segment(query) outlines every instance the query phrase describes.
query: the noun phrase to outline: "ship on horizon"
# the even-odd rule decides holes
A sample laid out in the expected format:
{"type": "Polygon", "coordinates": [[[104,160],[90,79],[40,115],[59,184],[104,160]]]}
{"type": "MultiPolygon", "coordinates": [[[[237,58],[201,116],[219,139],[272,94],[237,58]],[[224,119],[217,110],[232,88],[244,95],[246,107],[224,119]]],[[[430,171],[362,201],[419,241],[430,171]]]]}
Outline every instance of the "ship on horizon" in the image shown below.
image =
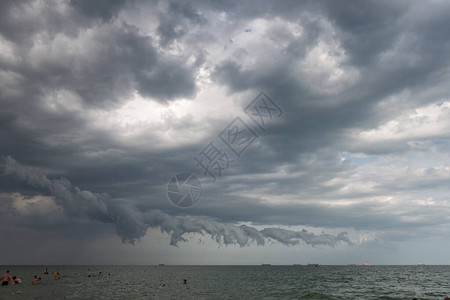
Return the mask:
{"type": "Polygon", "coordinates": [[[312,266],[317,267],[320,265],[315,263],[310,264],[312,263],[308,263],[308,266],[312,266]]]}

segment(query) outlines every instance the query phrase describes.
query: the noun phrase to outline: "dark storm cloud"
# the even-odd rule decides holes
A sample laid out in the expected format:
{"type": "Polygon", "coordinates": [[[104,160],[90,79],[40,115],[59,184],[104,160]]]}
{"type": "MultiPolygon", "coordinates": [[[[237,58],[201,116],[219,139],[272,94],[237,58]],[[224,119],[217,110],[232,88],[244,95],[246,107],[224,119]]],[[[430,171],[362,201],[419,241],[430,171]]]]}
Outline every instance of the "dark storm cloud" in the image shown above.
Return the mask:
{"type": "MultiPolygon", "coordinates": [[[[271,95],[283,102],[287,111],[292,109],[301,114],[293,123],[299,124],[299,135],[303,136],[304,123],[314,125],[315,119],[321,126],[319,135],[329,132],[336,136],[336,131],[355,126],[372,126],[378,122],[382,122],[384,117],[376,111],[376,104],[385,97],[405,89],[419,91],[422,85],[430,86],[434,84],[425,80],[446,67],[440,63],[448,60],[448,41],[441,35],[444,31],[438,28],[448,28],[448,19],[445,14],[447,4],[443,2],[426,10],[419,2],[393,2],[371,1],[362,3],[357,1],[348,1],[344,4],[331,1],[326,1],[317,6],[309,6],[311,12],[328,18],[338,39],[347,56],[345,64],[357,67],[361,75],[361,79],[357,85],[349,87],[344,93],[331,96],[316,95],[305,85],[306,81],[293,72],[292,59],[297,51],[301,53],[316,44],[318,38],[325,37],[325,29],[301,18],[296,21],[303,26],[313,24],[306,27],[306,36],[312,36],[299,43],[299,39],[292,39],[285,48],[282,56],[271,58],[278,63],[273,65],[271,60],[264,60],[245,68],[235,61],[226,60],[215,68],[215,78],[229,87],[231,92],[253,89],[264,89],[269,91],[271,95]],[[418,16],[420,8],[425,10],[426,20],[418,16]],[[331,106],[323,105],[329,102],[338,103],[345,99],[344,104],[331,106]],[[390,53],[393,57],[389,60],[384,60],[382,56],[390,53]],[[327,120],[321,120],[325,115],[327,120]]],[[[268,12],[280,17],[293,20],[287,12],[274,5],[265,6],[268,12]]],[[[310,132],[312,128],[308,128],[304,131],[310,132]]],[[[428,98],[421,101],[433,101],[428,98]]],[[[416,105],[413,99],[410,105],[416,105]]],[[[294,6],[291,11],[297,11],[294,6]]]]}
{"type": "MultiPolygon", "coordinates": [[[[166,101],[182,96],[192,96],[196,90],[194,76],[197,66],[188,66],[183,58],[158,55],[150,36],[142,35],[137,28],[126,24],[116,25],[110,23],[96,24],[86,28],[82,22],[83,15],[60,2],[62,14],[55,7],[49,10],[32,1],[5,3],[2,11],[6,16],[0,29],[4,38],[14,46],[16,63],[4,62],[6,69],[20,76],[22,86],[27,86],[28,96],[43,97],[49,92],[66,89],[80,97],[85,104],[106,108],[122,102],[131,96],[135,88],[144,95],[153,97],[160,101],[166,101]],[[39,13],[48,14],[43,16],[35,15],[39,13]],[[80,24],[70,22],[78,20],[80,24]],[[16,27],[16,22],[23,25],[16,27]],[[63,22],[65,17],[69,22],[63,22]]],[[[91,12],[97,16],[96,10],[89,6],[100,7],[97,2],[83,1],[69,2],[81,9],[80,13],[91,12]]],[[[121,0],[117,3],[109,1],[111,12],[100,10],[106,19],[115,11],[122,7],[121,0]]]]}
{"type": "MultiPolygon", "coordinates": [[[[291,171],[304,169],[305,177],[292,176],[281,181],[263,179],[254,184],[261,187],[271,183],[270,194],[298,187],[296,194],[303,199],[313,199],[319,195],[332,200],[342,186],[323,186],[319,183],[335,178],[351,176],[354,166],[342,164],[339,169],[333,169],[334,164],[320,167],[330,157],[338,158],[336,151],[347,149],[362,149],[368,153],[390,153],[408,150],[405,141],[396,141],[374,145],[360,145],[355,147],[345,138],[346,129],[359,129],[372,128],[398,112],[394,106],[391,111],[381,111],[377,105],[388,96],[403,90],[419,91],[425,87],[429,90],[438,90],[444,86],[442,81],[433,82],[435,72],[445,71],[446,65],[440,65],[440,60],[448,61],[445,39],[433,33],[427,34],[426,30],[416,28],[418,22],[412,17],[421,4],[408,2],[388,2],[349,3],[345,6],[340,3],[323,2],[314,8],[313,13],[323,12],[334,27],[338,38],[348,57],[344,65],[357,67],[361,75],[361,80],[341,93],[330,96],[315,94],[295,72],[291,57],[301,57],[308,48],[315,46],[317,39],[324,34],[324,29],[319,27],[312,39],[307,39],[301,44],[293,42],[286,49],[285,55],[271,58],[278,63],[274,65],[268,60],[262,60],[257,63],[244,67],[236,60],[228,59],[216,66],[214,78],[228,87],[231,94],[242,91],[256,89],[268,90],[286,111],[282,126],[272,126],[268,132],[279,134],[279,138],[274,134],[266,145],[279,157],[269,163],[265,160],[263,169],[291,161],[291,171]],[[317,160],[306,159],[312,166],[292,162],[308,153],[317,154],[317,160]],[[390,52],[393,56],[391,61],[383,61],[382,55],[390,52]],[[408,37],[412,34],[415,38],[414,47],[409,48],[408,37]],[[331,149],[331,153],[325,154],[318,149],[331,149]],[[413,62],[403,58],[409,55],[415,58],[413,62]],[[438,50],[434,45],[445,46],[438,50]]],[[[321,204],[309,204],[291,203],[287,205],[261,205],[257,200],[235,201],[223,205],[217,204],[225,220],[236,214],[253,222],[269,223],[272,219],[276,223],[293,224],[298,221],[315,226],[350,226],[360,229],[382,229],[434,225],[437,219],[430,218],[423,222],[406,222],[387,212],[378,213],[376,208],[379,204],[369,202],[368,198],[383,194],[397,194],[399,190],[408,191],[424,190],[435,185],[441,186],[439,177],[422,180],[405,177],[396,182],[383,182],[374,193],[354,194],[346,197],[365,197],[369,203],[339,208],[328,208],[321,204]]],[[[441,32],[438,28],[445,25],[447,20],[433,8],[427,16],[436,13],[438,21],[425,22],[427,27],[433,27],[434,31],[441,32]],[[434,23],[440,26],[429,26],[434,23]]],[[[436,98],[417,97],[403,104],[402,109],[416,107],[418,103],[434,102],[436,98]]],[[[268,11],[291,20],[288,14],[279,13],[277,8],[269,6],[268,11]]],[[[445,223],[446,219],[441,215],[437,223],[445,223]]],[[[407,213],[412,215],[421,213],[416,211],[407,213]]],[[[245,170],[251,174],[250,168],[245,170]]]]}
{"type": "MultiPolygon", "coordinates": [[[[32,172],[8,158],[13,173],[29,184],[1,175],[0,189],[8,195],[16,191],[28,196],[36,194],[51,196],[71,219],[113,224],[123,241],[132,242],[144,235],[148,227],[157,227],[170,234],[174,245],[192,233],[206,233],[221,242],[245,245],[253,241],[260,245],[269,238],[288,245],[300,243],[333,245],[338,241],[349,242],[345,236],[313,235],[299,231],[271,228],[259,230],[249,226],[230,225],[239,222],[276,226],[306,225],[316,227],[379,230],[415,228],[445,224],[444,210],[426,208],[422,213],[417,207],[384,206],[377,202],[376,197],[426,192],[434,188],[444,192],[447,177],[429,173],[426,178],[409,176],[377,181],[370,190],[342,192],[355,178],[355,186],[372,181],[370,175],[358,177],[357,166],[340,156],[341,152],[363,152],[367,154],[401,154],[409,150],[408,138],[367,144],[357,141],[348,133],[373,129],[400,114],[424,105],[448,98],[448,81],[449,43],[446,34],[449,30],[448,2],[435,2],[431,5],[416,1],[303,1],[261,1],[257,3],[246,1],[176,1],[153,3],[138,1],[88,1],[74,0],[53,5],[34,1],[2,1],[0,12],[0,80],[0,155],[13,157],[26,166],[38,167],[42,171],[32,172]],[[199,92],[198,75],[206,76],[212,85],[228,90],[227,101],[233,102],[235,95],[255,95],[264,89],[285,111],[280,121],[269,124],[267,130],[213,188],[207,189],[199,205],[189,210],[181,210],[170,206],[164,195],[167,180],[182,169],[200,173],[191,159],[213,136],[205,137],[199,144],[177,145],[157,149],[150,147],[161,142],[154,131],[163,134],[164,128],[148,127],[148,135],[139,136],[149,147],[136,146],[112,129],[91,125],[93,117],[102,125],[104,114],[128,103],[135,93],[166,105],[179,98],[194,99],[199,92]],[[315,48],[327,54],[324,64],[312,63],[311,73],[303,72],[300,63],[308,59],[315,48]],[[246,49],[246,43],[257,34],[273,48],[246,49]],[[147,4],[155,13],[140,23],[124,16],[137,14],[147,4]],[[343,78],[333,82],[329,65],[341,68],[343,78]],[[301,27],[298,36],[288,30],[290,25],[301,27]],[[350,201],[345,205],[327,205],[323,200],[335,203],[350,201]],[[389,97],[402,99],[383,105],[389,97]],[[233,36],[246,32],[241,41],[233,36]],[[344,78],[349,74],[356,74],[352,80],[344,78]],[[229,39],[236,40],[232,45],[226,45],[229,39]]],[[[179,130],[194,127],[195,114],[185,123],[167,122],[166,126],[179,130]]],[[[11,213],[11,198],[1,195],[0,213],[11,213]]],[[[208,128],[223,129],[211,119],[206,118],[208,128]]],[[[213,108],[215,99],[209,100],[213,108]]]]}
{"type": "MultiPolygon", "coordinates": [[[[215,215],[218,220],[225,222],[231,222],[237,219],[261,225],[280,224],[287,226],[295,226],[300,223],[305,226],[331,228],[341,228],[350,227],[357,230],[410,230],[428,226],[437,226],[447,224],[446,211],[439,208],[410,208],[405,210],[406,206],[384,207],[377,202],[368,199],[364,202],[342,206],[333,206],[316,203],[303,203],[275,204],[262,203],[254,199],[241,197],[234,199],[231,195],[216,203],[204,203],[194,212],[205,215],[215,215]],[[394,207],[397,212],[393,213],[394,207]]],[[[207,197],[203,202],[211,201],[207,197]]]]}
{"type": "Polygon", "coordinates": [[[190,25],[206,25],[206,20],[198,12],[189,2],[182,2],[170,1],[167,14],[161,15],[159,26],[156,28],[160,38],[160,46],[165,47],[170,46],[171,43],[177,39],[185,35],[189,29],[190,25]]]}
{"type": "Polygon", "coordinates": [[[30,1],[2,2],[1,35],[12,49],[12,60],[0,58],[1,74],[7,78],[0,92],[2,104],[0,115],[1,128],[0,135],[1,146],[0,151],[3,156],[13,154],[23,161],[52,169],[58,173],[71,172],[75,177],[77,168],[93,166],[84,170],[81,176],[90,179],[94,176],[104,179],[107,174],[117,174],[116,178],[142,176],[142,171],[136,170],[137,174],[133,175],[135,168],[119,162],[124,158],[110,156],[116,163],[107,162],[107,166],[96,168],[91,161],[85,162],[86,153],[99,151],[124,153],[127,148],[117,143],[112,132],[94,129],[86,123],[87,119],[83,112],[84,107],[109,110],[129,100],[135,88],[143,95],[155,97],[156,101],[164,102],[180,96],[192,95],[196,89],[194,79],[197,65],[187,67],[183,58],[157,53],[150,36],[142,35],[137,28],[124,24],[115,26],[106,22],[123,7],[129,7],[126,3],[111,3],[112,7],[97,11],[87,6],[98,5],[91,2],[70,2],[76,10],[64,2],[54,6],[30,1]],[[103,12],[104,24],[84,22],[86,18],[97,18],[97,13],[103,12]],[[56,98],[55,110],[48,110],[47,98],[56,98]],[[81,101],[81,106],[73,110],[66,108],[71,102],[81,101]]]}
{"type": "MultiPolygon", "coordinates": [[[[4,158],[2,163],[5,174],[14,176],[33,186],[46,188],[54,198],[57,205],[61,207],[68,217],[78,219],[86,218],[104,223],[111,223],[115,224],[116,229],[123,242],[133,243],[144,235],[148,227],[157,228],[171,235],[171,245],[175,246],[181,241],[186,241],[185,235],[191,233],[208,234],[220,244],[237,244],[241,246],[246,246],[253,241],[263,246],[267,237],[286,245],[296,245],[301,241],[311,245],[329,245],[334,246],[341,241],[351,245],[352,243],[344,231],[337,236],[328,234],[316,235],[305,230],[299,232],[288,230],[282,230],[274,228],[266,228],[260,231],[254,228],[243,225],[239,226],[225,223],[221,223],[203,218],[193,218],[172,217],[159,211],[141,212],[136,210],[129,202],[112,199],[106,194],[99,194],[80,189],[64,178],[51,180],[39,170],[23,166],[9,156],[4,158]]],[[[1,212],[5,214],[10,211],[6,206],[1,212]]]]}
{"type": "MultiPolygon", "coordinates": [[[[78,32],[77,27],[81,25],[76,23],[80,20],[78,18],[67,18],[57,10],[58,5],[52,5],[52,2],[39,3],[35,1],[18,1],[8,0],[0,2],[0,32],[3,37],[22,46],[30,47],[34,41],[30,38],[42,32],[46,32],[53,34],[60,32],[73,36],[78,32]]],[[[60,5],[64,6],[64,2],[60,2],[60,5]]]]}
{"type": "Polygon", "coordinates": [[[373,64],[378,54],[392,47],[400,32],[398,27],[398,22],[408,10],[411,3],[407,1],[367,1],[363,3],[358,1],[345,1],[345,5],[340,4],[329,0],[323,8],[333,22],[341,31],[342,37],[341,42],[343,42],[345,49],[351,54],[350,61],[358,65],[362,65],[373,64]]]}
{"type": "Polygon", "coordinates": [[[178,97],[189,96],[189,97],[194,95],[196,89],[192,69],[180,67],[180,62],[174,61],[169,61],[159,65],[153,69],[146,71],[139,72],[137,77],[139,90],[143,95],[157,97],[158,99],[169,100],[178,97]]]}

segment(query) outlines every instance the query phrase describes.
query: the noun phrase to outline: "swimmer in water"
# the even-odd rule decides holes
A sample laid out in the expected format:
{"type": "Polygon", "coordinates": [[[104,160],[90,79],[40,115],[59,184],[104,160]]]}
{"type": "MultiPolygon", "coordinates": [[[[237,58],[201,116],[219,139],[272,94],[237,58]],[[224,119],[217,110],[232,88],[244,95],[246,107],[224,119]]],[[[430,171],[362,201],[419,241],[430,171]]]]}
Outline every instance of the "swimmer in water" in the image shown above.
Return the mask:
{"type": "Polygon", "coordinates": [[[56,271],[55,280],[59,280],[61,278],[59,272],[57,272],[56,271]]]}
{"type": "Polygon", "coordinates": [[[38,281],[37,277],[38,276],[34,275],[32,282],[33,285],[37,285],[38,281]]]}
{"type": "Polygon", "coordinates": [[[99,271],[98,276],[102,276],[102,272],[100,272],[99,271]]]}
{"type": "Polygon", "coordinates": [[[15,276],[12,277],[14,284],[23,284],[22,280],[19,278],[15,276]]]}
{"type": "Polygon", "coordinates": [[[5,273],[0,279],[2,281],[1,285],[4,286],[10,284],[14,283],[13,282],[13,279],[11,277],[9,273],[11,271],[7,270],[5,273]]]}
{"type": "Polygon", "coordinates": [[[185,284],[187,284],[187,280],[185,278],[183,282],[185,284]]]}
{"type": "Polygon", "coordinates": [[[46,268],[44,268],[44,272],[43,273],[44,275],[48,275],[49,273],[48,274],[48,269],[46,268]]]}
{"type": "Polygon", "coordinates": [[[38,279],[39,284],[41,281],[42,283],[42,280],[40,276],[38,279]]]}

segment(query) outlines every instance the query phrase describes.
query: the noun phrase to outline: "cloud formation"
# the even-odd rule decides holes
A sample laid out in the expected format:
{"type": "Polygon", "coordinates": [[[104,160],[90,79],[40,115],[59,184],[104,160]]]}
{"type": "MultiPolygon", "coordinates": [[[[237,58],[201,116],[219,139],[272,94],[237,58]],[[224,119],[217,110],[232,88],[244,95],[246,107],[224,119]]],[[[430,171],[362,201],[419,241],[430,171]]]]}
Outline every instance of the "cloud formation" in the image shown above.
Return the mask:
{"type": "Polygon", "coordinates": [[[23,166],[9,156],[3,159],[3,166],[5,174],[15,176],[29,184],[47,189],[54,198],[56,204],[62,207],[65,214],[71,218],[86,218],[96,221],[114,224],[117,232],[123,242],[133,243],[144,236],[148,227],[159,228],[164,232],[171,235],[171,245],[177,246],[180,241],[186,241],[184,236],[188,234],[207,234],[220,244],[237,244],[241,246],[248,246],[251,242],[255,242],[259,245],[264,245],[267,237],[286,245],[295,245],[302,241],[310,245],[327,245],[334,246],[339,242],[344,242],[351,245],[352,243],[344,231],[337,236],[326,234],[317,236],[304,230],[298,232],[284,229],[268,228],[260,230],[244,225],[239,226],[214,221],[203,218],[173,217],[158,211],[140,212],[126,201],[120,201],[112,199],[106,194],[99,194],[80,189],[64,178],[51,180],[39,170],[23,166]]]}
{"type": "MultiPolygon", "coordinates": [[[[5,224],[5,228],[21,230],[23,226],[42,234],[45,229],[28,208],[40,207],[39,212],[58,212],[58,218],[68,218],[60,230],[69,235],[81,219],[100,225],[89,231],[90,237],[103,236],[112,223],[124,242],[132,242],[149,233],[148,227],[157,227],[172,235],[172,245],[188,238],[192,232],[203,232],[224,243],[261,244],[269,239],[285,244],[347,242],[338,233],[346,230],[353,241],[360,239],[363,245],[377,239],[375,246],[392,248],[397,238],[405,248],[425,237],[445,242],[448,238],[449,160],[449,43],[446,33],[450,27],[449,4],[443,1],[349,1],[337,4],[331,1],[287,2],[259,1],[257,5],[249,1],[151,1],[131,0],[109,1],[48,1],[27,0],[0,2],[0,157],[14,157],[8,164],[15,176],[0,174],[1,212],[8,215],[22,213],[22,223],[5,224]],[[192,159],[237,116],[258,133],[258,139],[239,157],[216,183],[212,185],[192,159]],[[165,199],[168,180],[178,172],[190,172],[200,176],[205,188],[199,204],[185,211],[174,207],[165,199]],[[269,124],[263,133],[242,111],[260,91],[265,91],[284,111],[283,117],[269,124]],[[334,233],[329,238],[320,231],[334,233]]],[[[225,151],[230,151],[223,143],[219,146],[225,151]]]]}

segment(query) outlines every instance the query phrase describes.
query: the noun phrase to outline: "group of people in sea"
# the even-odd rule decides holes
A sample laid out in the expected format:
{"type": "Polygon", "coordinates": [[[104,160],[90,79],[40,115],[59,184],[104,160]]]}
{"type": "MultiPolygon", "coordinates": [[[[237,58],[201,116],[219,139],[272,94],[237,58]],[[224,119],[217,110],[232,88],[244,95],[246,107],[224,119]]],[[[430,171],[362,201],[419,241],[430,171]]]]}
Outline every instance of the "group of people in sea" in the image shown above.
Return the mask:
{"type": "Polygon", "coordinates": [[[5,273],[0,279],[2,283],[0,284],[3,286],[10,284],[21,284],[23,283],[21,279],[15,276],[12,276],[11,278],[10,272],[8,269],[5,273]]]}
{"type": "MultiPolygon", "coordinates": [[[[4,273],[0,279],[2,287],[3,286],[17,284],[23,284],[23,281],[19,278],[16,276],[12,276],[11,278],[10,271],[11,270],[6,270],[5,275],[4,273]]],[[[42,282],[42,278],[37,276],[38,275],[34,275],[32,281],[32,285],[36,285],[42,282]]],[[[59,272],[52,272],[52,276],[53,274],[56,281],[57,280],[61,279],[59,272]]],[[[45,275],[49,275],[48,269],[46,267],[43,274],[45,275]]]]}
{"type": "MultiPolygon", "coordinates": [[[[23,281],[19,278],[16,276],[12,276],[11,278],[10,271],[11,270],[6,270],[5,274],[0,278],[1,285],[3,286],[17,284],[23,284],[23,281]]],[[[38,275],[34,275],[32,281],[32,285],[36,285],[42,282],[42,278],[37,276],[38,275]]],[[[51,272],[52,276],[53,275],[55,280],[57,280],[61,279],[61,276],[59,272],[51,272]]],[[[44,268],[43,274],[45,275],[49,275],[49,272],[47,268],[44,268]]],[[[104,273],[100,272],[99,271],[98,275],[100,278],[103,274],[104,273]]],[[[72,275],[77,276],[77,272],[72,275]]],[[[87,277],[91,277],[90,273],[87,277]]],[[[91,271],[89,267],[88,271],[91,271]]],[[[110,276],[110,273],[106,274],[110,276]]]]}

